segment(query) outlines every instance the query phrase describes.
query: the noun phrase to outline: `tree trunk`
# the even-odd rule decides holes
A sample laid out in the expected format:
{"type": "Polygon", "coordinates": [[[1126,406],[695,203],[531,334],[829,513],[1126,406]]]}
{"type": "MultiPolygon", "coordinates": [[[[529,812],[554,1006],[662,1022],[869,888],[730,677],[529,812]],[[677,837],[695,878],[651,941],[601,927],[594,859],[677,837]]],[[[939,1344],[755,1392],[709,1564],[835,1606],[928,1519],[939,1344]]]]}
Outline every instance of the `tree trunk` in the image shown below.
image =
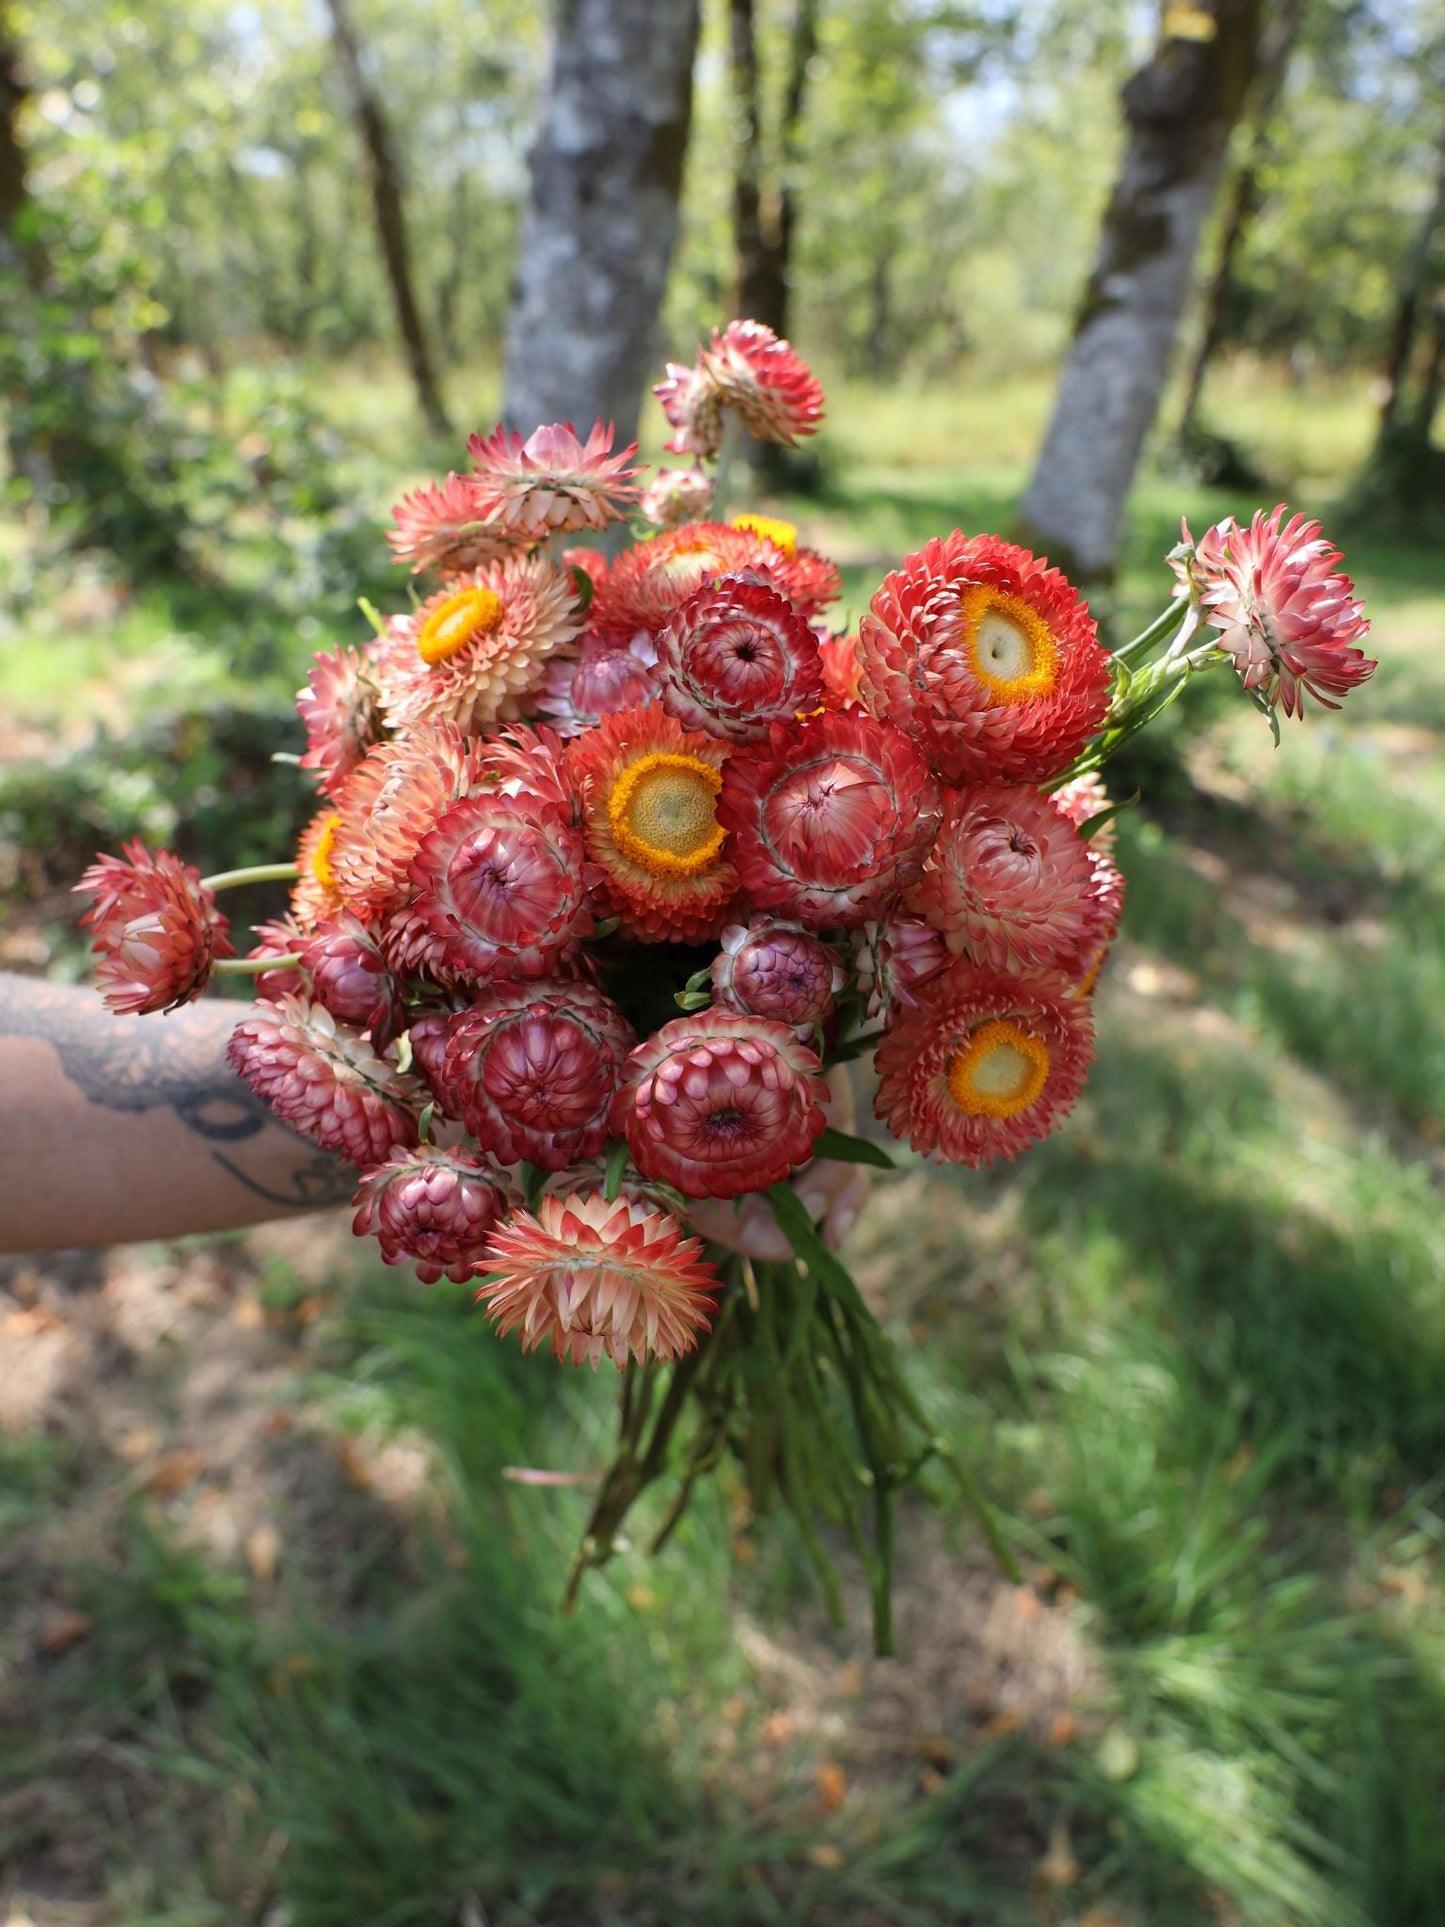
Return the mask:
{"type": "Polygon", "coordinates": [[[1224,320],[1233,284],[1233,271],[1238,249],[1261,205],[1260,178],[1273,152],[1272,125],[1308,0],[1277,0],[1262,32],[1256,85],[1253,91],[1252,122],[1247,149],[1231,186],[1214,269],[1205,297],[1199,338],[1189,372],[1176,436],[1182,445],[1192,434],[1207,371],[1222,338],[1224,320]]]}
{"type": "Polygon", "coordinates": [[[387,121],[363,71],[358,40],[348,10],[348,0],[326,0],[338,62],[367,159],[377,236],[391,288],[408,366],[428,425],[436,434],[451,434],[451,427],[440,393],[415,294],[398,167],[387,121]]]}
{"type": "Polygon", "coordinates": [[[1128,133],[1124,160],[1103,220],[1099,252],[1083,298],[1051,423],[1021,513],[1028,536],[1083,579],[1107,578],[1115,566],[1124,506],[1144,441],[1156,415],[1187,294],[1197,242],[1218,184],[1227,142],[1249,86],[1256,56],[1259,0],[1202,0],[1192,8],[1171,13],[1181,30],[1162,40],[1150,61],[1124,85],[1123,104],[1128,133]]]}
{"type": "Polygon", "coordinates": [[[634,439],[644,383],[653,362],[657,318],[672,252],[691,116],[693,66],[698,30],[698,0],[558,0],[550,73],[531,165],[531,197],[519,244],[517,286],[508,341],[504,415],[509,426],[526,433],[540,423],[571,419],[583,433],[595,418],[614,420],[619,443],[634,439]]]}
{"type": "Polygon", "coordinates": [[[1411,423],[1412,432],[1419,441],[1428,446],[1432,440],[1442,392],[1445,387],[1445,289],[1437,288],[1433,307],[1431,347],[1411,423]]]}
{"type": "Polygon", "coordinates": [[[1438,286],[1442,275],[1435,259],[1437,237],[1445,223],[1445,141],[1438,154],[1437,180],[1432,201],[1415,236],[1400,276],[1384,371],[1385,395],[1380,414],[1380,437],[1383,442],[1402,415],[1423,312],[1432,290],[1438,286]]]}
{"type": "Polygon", "coordinates": [[[770,193],[765,185],[764,142],[754,0],[730,0],[731,68],[739,124],[733,204],[737,273],[736,314],[765,323],[781,336],[788,335],[791,257],[796,223],[795,173],[810,64],[817,48],[818,0],[795,0],[789,43],[788,68],[778,131],[778,179],[770,193]]]}

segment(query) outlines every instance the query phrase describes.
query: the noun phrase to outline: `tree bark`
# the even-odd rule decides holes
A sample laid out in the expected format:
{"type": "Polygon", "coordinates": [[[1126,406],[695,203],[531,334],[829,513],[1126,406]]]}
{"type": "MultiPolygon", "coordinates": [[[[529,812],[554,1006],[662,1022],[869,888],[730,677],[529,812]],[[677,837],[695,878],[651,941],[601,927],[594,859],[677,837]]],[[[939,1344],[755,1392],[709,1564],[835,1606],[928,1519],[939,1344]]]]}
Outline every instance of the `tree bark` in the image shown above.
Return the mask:
{"type": "Polygon", "coordinates": [[[436,434],[451,434],[452,428],[442,400],[415,293],[399,172],[388,123],[366,77],[347,0],[326,0],[337,59],[366,156],[378,239],[392,293],[407,363],[427,424],[436,434]]]}
{"type": "Polygon", "coordinates": [[[789,42],[788,68],[778,129],[778,178],[771,193],[765,187],[764,136],[754,0],[730,0],[730,61],[738,121],[733,210],[737,271],[736,314],[763,322],[781,336],[788,335],[791,260],[797,210],[794,180],[810,64],[817,49],[819,0],[795,0],[789,42]]]}
{"type": "Polygon", "coordinates": [[[1083,579],[1107,579],[1115,567],[1124,507],[1140,453],[1157,412],[1187,294],[1199,236],[1217,188],[1228,138],[1241,109],[1255,65],[1260,0],[1196,0],[1195,6],[1166,16],[1189,30],[1164,37],[1150,60],[1122,89],[1127,141],[1122,167],[1104,216],[1099,250],[1082,302],[1050,426],[1021,513],[1028,536],[1083,579]]]}
{"type": "Polygon", "coordinates": [[[612,419],[622,444],[635,438],[644,382],[653,363],[656,325],[677,228],[679,202],[691,117],[693,67],[699,24],[698,0],[558,0],[550,71],[531,167],[531,196],[519,243],[517,285],[508,340],[504,413],[507,424],[525,434],[540,423],[572,419],[583,433],[595,418],[612,419]]]}
{"type": "Polygon", "coordinates": [[[1251,125],[1247,149],[1231,185],[1215,265],[1204,300],[1200,332],[1189,373],[1176,435],[1182,445],[1192,434],[1206,375],[1222,337],[1238,249],[1261,205],[1261,175],[1272,154],[1274,118],[1308,0],[1277,0],[1262,30],[1257,75],[1251,108],[1251,125]]]}
{"type": "Polygon", "coordinates": [[[1440,285],[1441,271],[1436,259],[1437,238],[1445,224],[1445,140],[1438,153],[1437,176],[1433,199],[1414,238],[1400,277],[1384,367],[1385,394],[1380,413],[1380,437],[1386,438],[1403,413],[1422,315],[1432,291],[1440,285]]]}

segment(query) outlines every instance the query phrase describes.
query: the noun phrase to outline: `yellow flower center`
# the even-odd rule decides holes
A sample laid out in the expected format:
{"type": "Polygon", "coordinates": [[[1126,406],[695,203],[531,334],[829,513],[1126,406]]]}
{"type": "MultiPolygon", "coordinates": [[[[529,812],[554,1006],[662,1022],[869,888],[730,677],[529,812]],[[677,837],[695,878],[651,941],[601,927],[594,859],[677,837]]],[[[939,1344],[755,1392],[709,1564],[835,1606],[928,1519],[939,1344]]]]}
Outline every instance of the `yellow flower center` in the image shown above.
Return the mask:
{"type": "Polygon", "coordinates": [[[796,526],[787,521],[750,513],[742,513],[732,518],[731,526],[736,529],[757,535],[767,540],[788,557],[796,556],[798,544],[798,534],[796,526]]]}
{"type": "Polygon", "coordinates": [[[326,817],[311,860],[311,869],[316,880],[325,889],[334,891],[337,885],[331,859],[341,821],[341,813],[334,813],[326,817]]]}
{"type": "Polygon", "coordinates": [[[697,538],[676,547],[654,565],[658,574],[666,580],[688,577],[716,566],[720,560],[715,549],[707,539],[697,538]]]}
{"type": "Polygon", "coordinates": [[[423,622],[416,639],[418,654],[427,665],[434,666],[447,660],[479,636],[491,633],[500,625],[504,611],[503,598],[487,588],[472,586],[460,590],[447,597],[423,622]]]}
{"type": "Polygon", "coordinates": [[[1050,1069],[1049,1051],[1043,1041],[1009,1019],[992,1019],[979,1026],[956,1051],[947,1073],[948,1090],[957,1107],[969,1115],[1008,1119],[1034,1104],[1044,1088],[1050,1069]]]}
{"type": "Polygon", "coordinates": [[[963,642],[973,670],[995,704],[1022,704],[1052,692],[1059,667],[1059,648],[1045,620],[1023,600],[987,585],[973,585],[963,592],[959,603],[963,622],[963,642]]]}
{"type": "Polygon", "coordinates": [[[721,787],[721,773],[701,758],[681,753],[657,752],[642,756],[624,770],[613,785],[608,798],[609,826],[618,849],[653,876],[690,877],[704,873],[716,858],[727,833],[717,824],[713,806],[721,787]]]}

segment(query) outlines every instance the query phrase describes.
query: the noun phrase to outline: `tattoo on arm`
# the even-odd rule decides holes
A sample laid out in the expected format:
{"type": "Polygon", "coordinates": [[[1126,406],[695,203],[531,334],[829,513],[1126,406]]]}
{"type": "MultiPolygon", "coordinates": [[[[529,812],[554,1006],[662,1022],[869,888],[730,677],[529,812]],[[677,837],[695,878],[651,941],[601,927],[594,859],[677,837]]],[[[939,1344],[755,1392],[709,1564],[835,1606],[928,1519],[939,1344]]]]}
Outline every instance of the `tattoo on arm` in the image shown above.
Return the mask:
{"type": "Polygon", "coordinates": [[[104,1009],[95,993],[55,986],[39,980],[0,975],[0,1033],[40,1038],[55,1050],[65,1077],[92,1103],[120,1113],[137,1114],[168,1107],[187,1129],[209,1144],[212,1160],[249,1191],[273,1204],[305,1211],[350,1201],[355,1188],[353,1168],[289,1128],[231,1069],[223,1053],[230,1026],[217,1021],[215,1013],[233,1007],[208,1003],[161,1016],[117,1017],[104,1009]],[[298,1156],[282,1190],[248,1173],[237,1160],[238,1148],[271,1127],[295,1141],[298,1156]]]}

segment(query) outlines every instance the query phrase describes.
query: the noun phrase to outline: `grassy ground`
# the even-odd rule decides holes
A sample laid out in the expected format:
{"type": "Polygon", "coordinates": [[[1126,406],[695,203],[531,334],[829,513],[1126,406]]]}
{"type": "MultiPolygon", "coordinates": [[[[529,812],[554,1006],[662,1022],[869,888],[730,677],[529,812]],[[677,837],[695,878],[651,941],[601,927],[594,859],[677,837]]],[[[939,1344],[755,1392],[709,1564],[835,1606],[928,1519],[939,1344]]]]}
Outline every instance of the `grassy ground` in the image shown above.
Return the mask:
{"type": "MultiPolygon", "coordinates": [[[[565,1620],[554,1609],[583,1496],[514,1484],[504,1466],[591,1466],[606,1450],[608,1391],[497,1347],[455,1291],[420,1292],[378,1272],[326,1221],[168,1249],[10,1267],[0,1317],[6,1391],[0,1477],[0,1703],[12,1719],[0,1769],[0,1901],[41,1927],[252,1922],[309,1927],[598,1922],[1074,1923],[1076,1927],[1414,1927],[1437,1918],[1445,1876],[1445,1601],[1439,1571],[1445,1406],[1445,1032],[1443,571],[1437,558],[1379,545],[1350,555],[1375,613],[1380,670],[1339,719],[1314,717],[1277,751],[1248,705],[1205,691],[1178,760],[1140,761],[1147,807],[1121,819],[1127,930],[1099,993],[1100,1061],[1071,1125],[1016,1169],[978,1175],[913,1168],[881,1185],[849,1253],[875,1304],[910,1348],[926,1398],[979,1465],[1028,1580],[1015,1588],[993,1569],[962,1516],[918,1504],[905,1519],[899,1662],[871,1661],[860,1588],[846,1632],[828,1626],[786,1532],[749,1517],[725,1481],[659,1561],[626,1556],[565,1620]]],[[[10,768],[0,806],[48,850],[16,868],[0,955],[69,967],[57,898],[67,840],[124,818],[222,838],[248,782],[186,737],[185,717],[253,714],[258,737],[314,638],[288,632],[255,675],[212,632],[254,638],[245,616],[103,581],[46,579],[0,654],[10,768]],[[140,718],[159,703],[177,713],[163,781],[140,718]]],[[[934,531],[1006,520],[1047,398],[1039,383],[981,394],[839,395],[819,492],[783,505],[845,560],[855,603],[889,559],[934,531]]],[[[1287,393],[1243,370],[1222,383],[1217,412],[1302,505],[1321,508],[1368,434],[1362,397],[1287,393]]],[[[1181,506],[1196,524],[1250,505],[1149,474],[1139,488],[1121,609],[1146,605],[1181,506]]],[[[371,445],[402,446],[385,384],[366,383],[371,445]]],[[[287,802],[267,788],[242,820],[258,840],[287,802]]],[[[384,502],[389,465],[357,459],[357,490],[384,502]]]]}

